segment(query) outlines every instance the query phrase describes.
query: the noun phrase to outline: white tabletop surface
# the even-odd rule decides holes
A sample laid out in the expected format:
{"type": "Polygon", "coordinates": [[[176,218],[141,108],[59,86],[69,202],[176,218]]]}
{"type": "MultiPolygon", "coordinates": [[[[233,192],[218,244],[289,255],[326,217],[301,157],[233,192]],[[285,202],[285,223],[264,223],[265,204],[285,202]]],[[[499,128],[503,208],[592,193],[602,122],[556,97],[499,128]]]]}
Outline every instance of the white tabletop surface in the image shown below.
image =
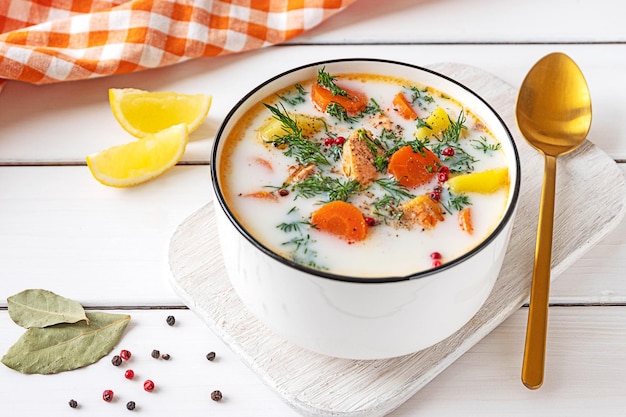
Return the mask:
{"type": "MultiPolygon", "coordinates": [[[[3,415],[126,415],[125,402],[133,399],[139,406],[135,412],[153,416],[293,416],[297,415],[188,310],[172,290],[167,255],[169,240],[179,223],[210,200],[209,151],[223,117],[242,95],[272,75],[302,64],[329,58],[356,57],[386,58],[424,66],[448,61],[480,67],[517,88],[532,65],[545,54],[560,50],[573,58],[585,73],[592,95],[594,115],[589,139],[626,170],[626,82],[626,38],[622,3],[616,0],[577,1],[555,0],[358,0],[353,6],[285,45],[235,55],[195,60],[174,66],[132,74],[69,83],[38,86],[9,81],[0,96],[0,355],[4,354],[23,331],[8,318],[6,298],[26,288],[44,288],[80,302],[89,309],[123,310],[133,318],[118,347],[133,350],[136,381],[126,381],[107,358],[84,369],[53,375],[24,375],[0,365],[0,408],[3,415]],[[107,89],[121,87],[211,94],[214,102],[206,122],[192,137],[183,162],[159,179],[133,189],[106,188],[94,180],[84,162],[86,155],[128,140],[108,108],[107,89]],[[144,378],[154,379],[159,389],[149,395],[139,387],[144,378]],[[116,391],[118,400],[106,405],[99,397],[106,387],[116,391]],[[149,356],[153,348],[172,354],[172,361],[156,361],[149,356]],[[222,390],[225,399],[218,403],[208,398],[214,389],[222,390]],[[171,328],[164,323],[167,315],[175,315],[178,323],[171,328]],[[75,411],[66,404],[73,397],[82,405],[75,411]],[[203,356],[214,350],[218,359],[210,363],[203,356]]],[[[619,226],[556,279],[552,287],[545,386],[529,392],[519,381],[527,311],[524,306],[390,415],[395,416],[624,416],[626,399],[626,219],[619,226]]]]}

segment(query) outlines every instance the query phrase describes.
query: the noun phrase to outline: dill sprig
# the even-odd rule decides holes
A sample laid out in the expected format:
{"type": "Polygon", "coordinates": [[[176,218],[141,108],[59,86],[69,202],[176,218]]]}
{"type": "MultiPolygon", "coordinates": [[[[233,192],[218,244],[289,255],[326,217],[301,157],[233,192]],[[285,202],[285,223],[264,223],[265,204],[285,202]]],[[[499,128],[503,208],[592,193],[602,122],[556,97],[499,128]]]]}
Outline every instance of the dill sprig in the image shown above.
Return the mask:
{"type": "Polygon", "coordinates": [[[303,137],[302,130],[294,119],[290,117],[282,104],[278,107],[263,103],[265,107],[269,109],[275,119],[279,121],[285,134],[274,139],[267,141],[277,147],[285,145],[288,146],[284,152],[285,156],[294,157],[301,165],[307,165],[310,163],[315,163],[321,165],[329,165],[330,163],[321,151],[321,144],[307,140],[303,137]]]}
{"type": "Polygon", "coordinates": [[[427,94],[428,92],[427,88],[420,89],[415,86],[410,86],[409,88],[411,91],[411,103],[414,104],[418,103],[421,107],[422,102],[429,103],[433,103],[434,99],[431,95],[427,94]]]}
{"type": "Polygon", "coordinates": [[[454,121],[448,116],[450,121],[450,125],[442,133],[442,142],[453,143],[457,143],[461,135],[462,130],[466,128],[465,124],[466,118],[463,109],[459,114],[459,115],[456,121],[454,121]]]}
{"type": "Polygon", "coordinates": [[[281,95],[277,94],[280,99],[292,106],[297,106],[295,105],[303,103],[306,101],[305,96],[307,92],[301,84],[295,84],[296,92],[289,91],[285,95],[281,95]]]}
{"type": "Polygon", "coordinates": [[[403,217],[403,213],[398,207],[399,200],[395,197],[389,194],[385,194],[385,195],[379,198],[372,203],[373,207],[374,207],[373,214],[383,219],[387,224],[391,220],[398,220],[403,217]]]}
{"type": "Polygon", "coordinates": [[[331,75],[325,71],[325,67],[318,70],[317,83],[322,86],[329,90],[334,96],[338,96],[349,97],[348,93],[340,87],[336,85],[335,80],[337,77],[331,75]]]}
{"type": "Polygon", "coordinates": [[[460,211],[465,207],[471,205],[469,198],[466,194],[461,193],[456,195],[450,193],[449,197],[446,202],[442,203],[444,207],[448,213],[452,214],[453,210],[460,211]]]}
{"type": "Polygon", "coordinates": [[[292,222],[284,222],[278,225],[277,226],[278,229],[286,233],[293,232],[300,232],[301,230],[301,226],[311,226],[311,223],[307,221],[294,221],[292,222]]]}
{"type": "Polygon", "coordinates": [[[478,139],[475,139],[470,142],[473,142],[472,147],[475,149],[483,151],[485,154],[489,152],[497,151],[497,150],[501,149],[501,143],[488,143],[488,141],[486,137],[482,136],[478,139]]]}
{"type": "Polygon", "coordinates": [[[359,115],[355,116],[350,116],[345,108],[340,104],[335,102],[331,102],[326,108],[326,113],[335,118],[341,121],[344,121],[349,123],[353,123],[357,121],[361,118],[359,115]]]}
{"type": "Polygon", "coordinates": [[[335,178],[318,173],[294,185],[293,187],[298,197],[309,198],[322,194],[328,193],[327,202],[339,200],[346,201],[354,194],[361,190],[361,186],[357,180],[343,180],[339,178],[335,178]]]}
{"type": "Polygon", "coordinates": [[[397,200],[401,201],[405,199],[414,198],[415,196],[408,191],[408,189],[397,180],[392,178],[380,178],[375,181],[376,185],[377,184],[390,195],[397,200]]]}
{"type": "Polygon", "coordinates": [[[466,118],[464,112],[461,111],[456,121],[449,118],[451,124],[443,131],[440,139],[432,142],[427,142],[425,145],[443,161],[449,168],[452,173],[468,172],[473,170],[473,164],[479,160],[467,153],[459,143],[459,140],[463,129],[466,129],[465,122],[466,118]],[[449,148],[454,149],[454,154],[451,156],[444,155],[444,149],[449,148]]]}

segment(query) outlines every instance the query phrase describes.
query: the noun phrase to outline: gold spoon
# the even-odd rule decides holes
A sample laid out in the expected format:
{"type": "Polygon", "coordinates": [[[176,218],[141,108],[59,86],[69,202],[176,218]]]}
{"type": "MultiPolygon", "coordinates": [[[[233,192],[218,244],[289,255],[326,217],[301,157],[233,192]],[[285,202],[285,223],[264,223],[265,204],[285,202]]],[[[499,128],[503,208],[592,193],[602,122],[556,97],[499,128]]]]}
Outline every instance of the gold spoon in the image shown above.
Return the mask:
{"type": "Polygon", "coordinates": [[[552,245],[555,193],[556,161],[558,156],[573,151],[586,139],[591,123],[591,102],[589,90],[583,74],[573,60],[563,53],[553,53],[544,57],[535,64],[523,81],[517,100],[516,113],[518,127],[528,143],[544,155],[545,164],[537,234],[536,246],[521,380],[528,389],[537,389],[542,385],[544,373],[552,245]]]}

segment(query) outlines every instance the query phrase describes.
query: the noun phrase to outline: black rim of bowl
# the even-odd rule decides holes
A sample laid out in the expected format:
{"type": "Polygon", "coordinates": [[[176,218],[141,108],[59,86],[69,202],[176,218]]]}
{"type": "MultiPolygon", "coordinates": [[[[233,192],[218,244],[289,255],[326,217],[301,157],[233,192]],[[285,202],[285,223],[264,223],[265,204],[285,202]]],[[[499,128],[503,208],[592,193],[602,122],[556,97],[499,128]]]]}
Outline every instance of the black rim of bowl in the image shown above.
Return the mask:
{"type": "Polygon", "coordinates": [[[229,220],[243,237],[259,250],[275,260],[292,268],[319,277],[339,281],[357,283],[388,283],[406,281],[427,277],[458,265],[479,252],[497,237],[511,220],[516,207],[519,194],[521,179],[521,168],[518,150],[508,127],[500,116],[491,105],[475,92],[459,82],[445,75],[424,67],[392,60],[365,58],[346,58],[320,61],[300,66],[283,72],[263,82],[246,94],[228,113],[218,130],[211,154],[211,174],[215,197],[229,220]],[[294,72],[313,67],[320,67],[326,65],[346,62],[371,62],[403,66],[430,73],[458,86],[476,98],[493,113],[503,128],[507,135],[513,151],[517,174],[515,183],[512,190],[511,202],[496,228],[480,243],[471,250],[452,260],[437,267],[402,276],[368,277],[358,277],[336,274],[308,267],[290,260],[279,255],[261,243],[248,233],[235,217],[227,205],[218,180],[217,166],[218,146],[223,139],[223,133],[231,119],[239,108],[253,95],[259,90],[278,79],[294,72]]]}

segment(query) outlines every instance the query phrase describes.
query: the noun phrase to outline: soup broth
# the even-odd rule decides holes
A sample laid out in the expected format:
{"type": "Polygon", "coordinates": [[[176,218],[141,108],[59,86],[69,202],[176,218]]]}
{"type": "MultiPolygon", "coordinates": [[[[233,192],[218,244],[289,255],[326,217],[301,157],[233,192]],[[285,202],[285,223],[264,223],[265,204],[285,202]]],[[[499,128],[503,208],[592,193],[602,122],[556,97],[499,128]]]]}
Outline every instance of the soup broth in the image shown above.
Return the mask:
{"type": "Polygon", "coordinates": [[[438,266],[459,257],[478,245],[492,232],[502,218],[509,191],[509,177],[506,157],[498,141],[481,120],[455,100],[420,82],[372,74],[351,73],[329,74],[321,67],[317,78],[306,80],[270,95],[247,111],[228,134],[223,150],[219,181],[226,201],[234,216],[253,238],[277,254],[303,265],[341,275],[359,277],[406,276],[438,266]]]}

